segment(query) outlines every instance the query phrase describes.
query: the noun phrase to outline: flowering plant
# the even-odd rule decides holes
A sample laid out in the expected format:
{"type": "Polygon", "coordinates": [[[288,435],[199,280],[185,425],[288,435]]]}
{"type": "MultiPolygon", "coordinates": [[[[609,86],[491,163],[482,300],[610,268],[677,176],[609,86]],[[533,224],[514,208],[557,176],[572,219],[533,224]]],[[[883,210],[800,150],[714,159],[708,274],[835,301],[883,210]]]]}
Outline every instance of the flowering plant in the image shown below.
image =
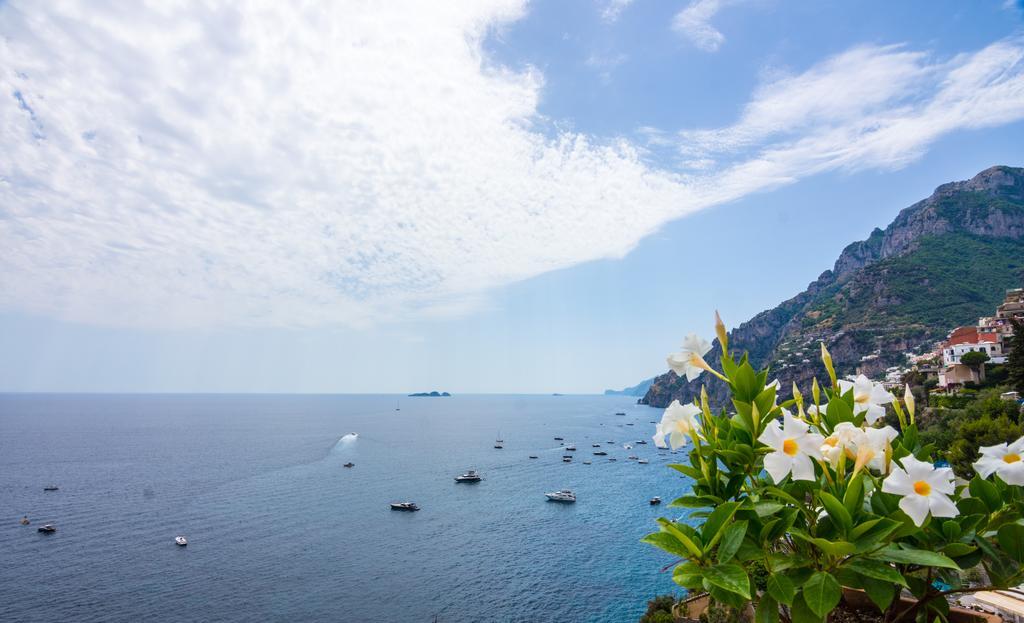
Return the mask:
{"type": "Polygon", "coordinates": [[[754,370],[745,354],[737,360],[729,352],[727,331],[716,316],[716,331],[723,350],[719,371],[703,360],[711,345],[695,336],[688,337],[682,351],[668,357],[671,369],[693,381],[706,371],[728,384],[732,411],[712,411],[705,389],[693,404],[671,403],[653,436],[658,446],[690,447],[688,463],[669,466],[693,480],[692,490],[670,505],[693,509],[688,517],[703,520],[699,529],[679,520],[659,519],[660,530],[642,539],[679,558],[674,565],[673,581],[690,590],[708,592],[712,600],[741,611],[752,610],[758,622],[823,622],[841,601],[844,588],[862,590],[884,614],[885,621],[947,621],[950,595],[1011,587],[1024,581],[1024,460],[1024,441],[981,449],[982,458],[975,464],[977,475],[969,482],[958,482],[949,467],[935,467],[934,448],[920,444],[913,397],[908,388],[902,401],[862,375],[852,382],[838,379],[824,343],[820,352],[831,386],[823,389],[815,378],[808,400],[794,384],[790,401],[778,402],[779,382],[767,383],[768,370],[754,370]],[[983,586],[967,586],[963,572],[979,566],[988,579],[983,586]],[[887,406],[894,411],[900,430],[883,423],[887,406]],[[912,606],[900,606],[899,597],[905,590],[917,600],[912,606]]]}

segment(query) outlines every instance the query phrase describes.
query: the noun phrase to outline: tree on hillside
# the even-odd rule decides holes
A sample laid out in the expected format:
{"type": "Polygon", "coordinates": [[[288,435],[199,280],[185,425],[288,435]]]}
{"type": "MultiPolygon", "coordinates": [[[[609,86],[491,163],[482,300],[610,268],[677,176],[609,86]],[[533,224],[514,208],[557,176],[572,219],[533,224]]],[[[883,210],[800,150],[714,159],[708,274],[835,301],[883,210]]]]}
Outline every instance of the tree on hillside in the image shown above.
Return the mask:
{"type": "Polygon", "coordinates": [[[1014,334],[1010,342],[1011,349],[1006,366],[1008,373],[1008,380],[1010,385],[1016,390],[1020,392],[1024,392],[1024,322],[1013,319],[1011,319],[1014,329],[1014,334]]]}
{"type": "Polygon", "coordinates": [[[985,380],[984,365],[990,358],[987,353],[972,351],[966,353],[960,357],[960,363],[972,369],[980,382],[985,380]]]}

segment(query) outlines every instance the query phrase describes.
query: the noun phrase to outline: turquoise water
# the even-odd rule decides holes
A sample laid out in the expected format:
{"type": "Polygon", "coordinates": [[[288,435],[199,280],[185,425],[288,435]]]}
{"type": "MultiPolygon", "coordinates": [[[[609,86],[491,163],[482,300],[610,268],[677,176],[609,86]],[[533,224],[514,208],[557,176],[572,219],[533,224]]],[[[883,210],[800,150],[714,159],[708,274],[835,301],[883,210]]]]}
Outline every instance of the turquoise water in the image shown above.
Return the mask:
{"type": "Polygon", "coordinates": [[[592,396],[456,396],[452,398],[402,398],[399,412],[392,396],[173,395],[0,395],[0,621],[202,621],[309,620],[358,621],[461,621],[635,621],[652,595],[674,591],[669,573],[659,572],[672,559],[637,540],[655,528],[654,519],[676,511],[647,504],[654,494],[670,500],[684,491],[687,482],[664,464],[681,458],[647,445],[625,450],[621,444],[649,438],[659,411],[631,404],[631,398],[592,396]],[[576,505],[548,503],[543,493],[561,488],[577,491],[576,505]],[[454,484],[453,477],[471,467],[486,478],[480,484],[454,484]],[[419,513],[391,512],[388,502],[409,499],[422,506],[419,513]],[[576,460],[565,465],[556,435],[577,445],[576,460]],[[58,525],[56,534],[40,535],[35,528],[48,521],[58,525]],[[175,547],[172,539],[181,533],[189,538],[188,548],[175,547]],[[616,462],[592,455],[597,442],[616,462]],[[625,459],[631,453],[650,460],[647,466],[625,459]],[[31,517],[32,526],[18,525],[22,514],[31,517]],[[358,432],[358,440],[341,440],[348,432],[358,432]],[[505,449],[492,448],[499,432],[505,449]],[[52,482],[60,491],[43,492],[52,482]]]}

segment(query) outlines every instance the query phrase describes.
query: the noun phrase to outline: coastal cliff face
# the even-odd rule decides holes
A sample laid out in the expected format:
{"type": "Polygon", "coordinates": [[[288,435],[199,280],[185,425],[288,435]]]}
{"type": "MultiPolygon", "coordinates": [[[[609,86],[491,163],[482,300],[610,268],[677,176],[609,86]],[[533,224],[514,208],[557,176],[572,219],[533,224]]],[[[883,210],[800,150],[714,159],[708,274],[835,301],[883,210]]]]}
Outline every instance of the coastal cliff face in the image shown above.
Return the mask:
{"type": "MultiPolygon", "coordinates": [[[[778,377],[786,397],[794,381],[807,393],[812,376],[826,377],[819,356],[819,341],[828,345],[839,375],[861,372],[875,377],[889,366],[904,363],[904,353],[931,346],[955,326],[975,322],[979,316],[991,314],[1006,290],[1024,283],[1024,169],[999,166],[988,169],[969,180],[942,185],[928,198],[903,210],[885,230],[875,229],[867,239],[847,245],[833,266],[798,295],[742,324],[730,333],[730,347],[735,353],[748,352],[754,367],[771,366],[770,378],[778,377]]],[[[656,378],[641,402],[663,408],[673,400],[690,401],[699,395],[701,383],[706,385],[712,402],[720,406],[726,397],[724,384],[706,374],[692,384],[670,371],[656,378]]],[[[706,360],[716,363],[722,350],[716,339],[706,360]]]]}

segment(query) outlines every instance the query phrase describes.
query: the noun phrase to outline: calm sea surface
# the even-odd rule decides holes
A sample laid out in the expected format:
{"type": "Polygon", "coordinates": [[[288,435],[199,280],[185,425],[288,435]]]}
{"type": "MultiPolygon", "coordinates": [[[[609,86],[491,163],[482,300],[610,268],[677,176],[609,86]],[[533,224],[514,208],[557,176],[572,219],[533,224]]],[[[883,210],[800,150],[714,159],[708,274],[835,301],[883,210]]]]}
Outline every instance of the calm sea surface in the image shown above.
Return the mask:
{"type": "Polygon", "coordinates": [[[675,591],[670,575],[658,570],[672,559],[637,540],[655,528],[654,518],[679,511],[647,504],[654,494],[671,501],[688,483],[665,464],[682,458],[643,444],[626,451],[621,444],[650,438],[659,410],[633,405],[631,398],[590,396],[458,396],[451,398],[401,398],[398,412],[395,396],[273,395],[0,395],[0,621],[434,621],[636,621],[653,595],[675,591]],[[575,489],[579,500],[574,506],[547,502],[543,493],[561,488],[575,489]],[[471,467],[483,473],[483,483],[456,485],[453,477],[471,467]],[[415,514],[390,511],[388,502],[412,499],[423,508],[415,514]],[[565,465],[556,435],[577,445],[576,460],[565,465]],[[53,535],[39,534],[35,528],[50,521],[59,528],[53,535]],[[591,455],[597,442],[618,461],[591,455]],[[172,543],[178,534],[189,537],[187,549],[172,543]],[[650,460],[647,466],[625,458],[631,453],[650,460]],[[58,492],[43,492],[47,484],[60,485],[58,492]],[[492,448],[499,433],[505,449],[492,448]],[[18,525],[23,514],[33,525],[18,525]]]}

